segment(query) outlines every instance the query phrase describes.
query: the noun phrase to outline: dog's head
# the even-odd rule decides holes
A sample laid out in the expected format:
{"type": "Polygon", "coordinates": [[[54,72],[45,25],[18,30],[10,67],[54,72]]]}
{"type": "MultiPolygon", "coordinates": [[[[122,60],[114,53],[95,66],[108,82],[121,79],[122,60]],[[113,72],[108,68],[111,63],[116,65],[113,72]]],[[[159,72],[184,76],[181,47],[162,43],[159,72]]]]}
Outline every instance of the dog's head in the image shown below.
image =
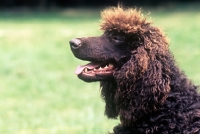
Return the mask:
{"type": "Polygon", "coordinates": [[[145,17],[142,15],[140,10],[134,9],[128,9],[124,10],[122,7],[118,6],[119,7],[108,8],[102,12],[102,19],[101,28],[104,32],[102,36],[91,37],[75,38],[70,41],[71,49],[76,57],[82,60],[90,61],[89,64],[77,67],[76,72],[79,78],[83,80],[88,82],[97,81],[104,81],[114,79],[115,73],[125,66],[128,61],[133,60],[132,66],[138,66],[132,68],[128,65],[131,70],[125,70],[134,73],[138,75],[141,75],[147,70],[150,59],[155,59],[157,55],[165,55],[168,48],[168,44],[166,39],[162,33],[159,29],[151,26],[151,22],[147,21],[145,17]]]}

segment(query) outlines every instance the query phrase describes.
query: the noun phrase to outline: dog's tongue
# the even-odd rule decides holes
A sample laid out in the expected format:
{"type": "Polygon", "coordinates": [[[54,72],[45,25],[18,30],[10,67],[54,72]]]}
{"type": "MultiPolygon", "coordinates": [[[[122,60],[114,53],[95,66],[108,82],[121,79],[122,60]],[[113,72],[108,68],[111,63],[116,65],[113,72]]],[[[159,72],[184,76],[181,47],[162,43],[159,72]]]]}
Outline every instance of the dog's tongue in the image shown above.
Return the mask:
{"type": "Polygon", "coordinates": [[[80,65],[76,68],[75,73],[77,75],[79,75],[87,66],[88,69],[92,69],[99,66],[100,64],[97,62],[91,62],[91,63],[81,66],[80,65]]]}

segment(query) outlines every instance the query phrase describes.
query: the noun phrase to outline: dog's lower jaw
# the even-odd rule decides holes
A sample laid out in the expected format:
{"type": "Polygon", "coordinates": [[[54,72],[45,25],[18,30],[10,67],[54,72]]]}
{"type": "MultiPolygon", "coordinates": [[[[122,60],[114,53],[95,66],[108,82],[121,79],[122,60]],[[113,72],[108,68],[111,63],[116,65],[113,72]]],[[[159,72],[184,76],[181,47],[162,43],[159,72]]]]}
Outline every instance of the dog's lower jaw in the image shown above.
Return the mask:
{"type": "Polygon", "coordinates": [[[95,74],[94,76],[86,75],[82,74],[78,75],[78,78],[86,82],[92,82],[103,81],[112,80],[113,79],[113,75],[111,72],[110,74],[106,74],[102,75],[95,74]]]}

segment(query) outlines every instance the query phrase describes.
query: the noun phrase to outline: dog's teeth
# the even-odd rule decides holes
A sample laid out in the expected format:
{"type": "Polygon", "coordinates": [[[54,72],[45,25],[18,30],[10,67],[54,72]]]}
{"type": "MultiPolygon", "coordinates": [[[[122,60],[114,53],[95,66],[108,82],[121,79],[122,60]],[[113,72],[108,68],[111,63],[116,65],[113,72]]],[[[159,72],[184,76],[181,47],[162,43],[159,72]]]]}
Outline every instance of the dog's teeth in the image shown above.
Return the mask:
{"type": "Polygon", "coordinates": [[[106,68],[104,69],[108,68],[107,64],[104,68],[106,68]]]}
{"type": "Polygon", "coordinates": [[[100,66],[99,70],[103,70],[100,66]]]}
{"type": "Polygon", "coordinates": [[[111,68],[115,66],[114,65],[110,63],[109,64],[108,66],[111,68]]]}
{"type": "Polygon", "coordinates": [[[92,70],[96,71],[98,69],[95,68],[92,70]]]}
{"type": "Polygon", "coordinates": [[[86,68],[85,67],[84,72],[88,72],[88,69],[86,68]]]}

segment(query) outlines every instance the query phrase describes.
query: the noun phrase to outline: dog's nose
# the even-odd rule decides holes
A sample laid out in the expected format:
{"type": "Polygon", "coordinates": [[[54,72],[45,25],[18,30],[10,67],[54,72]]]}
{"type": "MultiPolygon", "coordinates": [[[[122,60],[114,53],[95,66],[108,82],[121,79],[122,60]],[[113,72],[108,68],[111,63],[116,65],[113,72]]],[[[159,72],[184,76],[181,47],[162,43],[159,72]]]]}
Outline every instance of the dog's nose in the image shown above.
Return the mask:
{"type": "Polygon", "coordinates": [[[69,42],[72,48],[75,49],[79,48],[81,45],[81,40],[75,38],[75,39],[70,40],[69,42]]]}

